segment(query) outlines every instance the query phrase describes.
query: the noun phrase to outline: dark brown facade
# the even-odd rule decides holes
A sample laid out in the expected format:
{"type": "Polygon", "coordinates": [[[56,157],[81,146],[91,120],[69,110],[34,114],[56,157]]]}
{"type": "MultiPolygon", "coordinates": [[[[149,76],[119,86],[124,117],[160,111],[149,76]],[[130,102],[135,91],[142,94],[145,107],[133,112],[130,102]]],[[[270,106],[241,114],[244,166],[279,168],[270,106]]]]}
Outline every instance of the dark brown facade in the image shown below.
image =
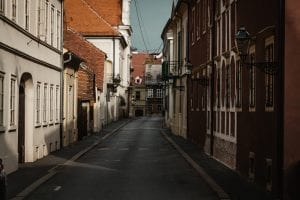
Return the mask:
{"type": "Polygon", "coordinates": [[[189,101],[187,106],[188,116],[188,130],[187,137],[201,147],[204,147],[205,140],[207,136],[207,101],[206,96],[208,88],[203,85],[199,79],[204,77],[202,73],[206,73],[209,64],[210,56],[210,34],[208,12],[208,1],[190,1],[189,10],[189,44],[189,59],[193,67],[193,72],[191,76],[188,81],[189,88],[188,97],[189,101]]]}
{"type": "MultiPolygon", "coordinates": [[[[242,97],[240,106],[240,110],[237,114],[237,131],[238,135],[237,140],[237,170],[251,181],[255,182],[267,191],[272,192],[277,196],[279,179],[278,174],[278,145],[277,136],[280,129],[281,123],[279,116],[281,103],[280,98],[281,93],[279,89],[281,84],[280,74],[269,75],[262,70],[256,67],[249,70],[241,65],[242,72],[241,79],[242,97]]],[[[253,56],[253,62],[258,63],[266,61],[271,61],[278,62],[279,29],[279,3],[269,0],[258,0],[250,2],[244,1],[237,1],[237,27],[244,25],[253,38],[250,44],[250,50],[249,54],[253,56]],[[255,9],[255,15],[252,14],[255,9]]]]}
{"type": "Polygon", "coordinates": [[[247,179],[275,196],[280,196],[280,172],[278,163],[280,163],[280,152],[279,137],[282,124],[281,113],[282,77],[278,74],[266,73],[264,66],[254,67],[241,63],[235,43],[235,36],[240,26],[244,26],[251,35],[251,41],[249,47],[247,63],[279,62],[279,45],[281,40],[280,29],[280,3],[269,0],[241,1],[219,0],[213,1],[202,0],[198,1],[190,1],[189,12],[189,57],[193,67],[193,73],[189,80],[188,123],[188,136],[203,147],[206,152],[229,167],[236,170],[247,179]],[[206,77],[208,85],[204,85],[206,77]]]}
{"type": "Polygon", "coordinates": [[[296,0],[285,1],[284,19],[285,25],[285,37],[283,49],[284,49],[284,59],[283,63],[285,67],[282,74],[284,82],[283,88],[284,90],[284,94],[282,98],[284,97],[283,118],[284,123],[283,126],[283,164],[285,179],[284,178],[285,188],[284,199],[290,200],[295,199],[300,199],[299,191],[300,179],[300,150],[299,146],[300,136],[300,129],[299,125],[300,117],[299,113],[300,109],[300,82],[299,75],[300,71],[299,64],[300,47],[299,49],[300,39],[299,35],[300,31],[300,25],[299,27],[300,15],[299,10],[300,6],[300,2],[296,0]]]}

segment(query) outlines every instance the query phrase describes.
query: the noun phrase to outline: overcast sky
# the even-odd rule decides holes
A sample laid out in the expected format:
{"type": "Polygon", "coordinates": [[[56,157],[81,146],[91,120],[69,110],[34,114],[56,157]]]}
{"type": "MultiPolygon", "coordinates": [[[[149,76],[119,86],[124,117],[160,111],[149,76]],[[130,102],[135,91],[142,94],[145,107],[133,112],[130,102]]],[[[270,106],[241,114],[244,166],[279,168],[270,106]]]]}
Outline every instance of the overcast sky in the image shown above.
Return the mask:
{"type": "Polygon", "coordinates": [[[162,42],[161,37],[162,30],[165,25],[171,14],[171,9],[173,0],[131,0],[131,13],[130,15],[133,32],[132,39],[132,46],[136,48],[140,51],[146,50],[144,43],[141,36],[137,14],[135,4],[137,5],[138,10],[140,17],[141,26],[147,48],[148,51],[152,52],[159,48],[162,42]]]}

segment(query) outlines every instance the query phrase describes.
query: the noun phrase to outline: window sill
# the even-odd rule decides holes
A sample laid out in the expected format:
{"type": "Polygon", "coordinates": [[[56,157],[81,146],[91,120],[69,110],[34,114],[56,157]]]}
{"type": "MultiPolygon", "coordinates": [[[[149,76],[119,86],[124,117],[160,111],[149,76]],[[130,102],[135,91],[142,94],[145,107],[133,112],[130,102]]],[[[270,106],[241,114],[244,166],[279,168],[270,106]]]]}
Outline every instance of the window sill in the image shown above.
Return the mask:
{"type": "Polygon", "coordinates": [[[11,127],[10,125],[8,132],[15,132],[17,130],[17,126],[16,125],[12,125],[11,127]]]}
{"type": "Polygon", "coordinates": [[[35,128],[40,128],[41,127],[41,123],[40,125],[39,123],[35,125],[35,128]]]}
{"type": "Polygon", "coordinates": [[[0,133],[4,133],[6,131],[6,127],[2,126],[0,128],[0,133]]]}

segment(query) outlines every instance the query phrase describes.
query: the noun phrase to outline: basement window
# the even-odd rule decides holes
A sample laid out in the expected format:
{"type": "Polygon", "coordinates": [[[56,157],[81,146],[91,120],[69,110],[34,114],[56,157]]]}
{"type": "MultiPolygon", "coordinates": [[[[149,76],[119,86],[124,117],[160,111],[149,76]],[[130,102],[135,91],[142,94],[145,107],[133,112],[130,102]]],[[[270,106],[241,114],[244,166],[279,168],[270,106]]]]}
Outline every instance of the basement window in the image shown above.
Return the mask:
{"type": "Polygon", "coordinates": [[[250,182],[254,182],[255,170],[255,156],[254,152],[249,152],[249,180],[250,182]]]}
{"type": "Polygon", "coordinates": [[[266,162],[266,190],[270,192],[271,192],[272,188],[272,159],[268,159],[267,157],[266,162]]]}

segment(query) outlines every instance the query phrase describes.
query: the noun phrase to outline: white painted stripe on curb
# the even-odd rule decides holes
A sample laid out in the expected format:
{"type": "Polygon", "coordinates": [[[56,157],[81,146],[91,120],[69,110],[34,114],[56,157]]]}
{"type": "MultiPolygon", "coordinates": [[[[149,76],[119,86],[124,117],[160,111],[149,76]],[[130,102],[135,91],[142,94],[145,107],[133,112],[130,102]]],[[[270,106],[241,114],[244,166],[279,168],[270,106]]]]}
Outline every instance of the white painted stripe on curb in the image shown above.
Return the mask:
{"type": "Polygon", "coordinates": [[[162,129],[161,132],[162,134],[166,139],[186,160],[199,174],[207,183],[217,194],[220,199],[224,200],[230,200],[230,198],[228,194],[209,176],[203,169],[203,168],[198,165],[187,153],[183,151],[181,147],[174,142],[162,129]]]}
{"type": "Polygon", "coordinates": [[[59,164],[55,166],[48,170],[48,174],[45,175],[28,186],[21,192],[14,197],[9,200],[21,200],[23,199],[36,189],[38,187],[45,182],[51,178],[57,173],[56,169],[60,166],[65,166],[69,165],[82,156],[89,151],[95,147],[107,138],[111,136],[112,135],[132,120],[128,120],[122,124],[118,127],[109,133],[104,136],[96,142],[91,146],[84,149],[76,154],[70,159],[64,163],[63,164],[59,164]]]}

